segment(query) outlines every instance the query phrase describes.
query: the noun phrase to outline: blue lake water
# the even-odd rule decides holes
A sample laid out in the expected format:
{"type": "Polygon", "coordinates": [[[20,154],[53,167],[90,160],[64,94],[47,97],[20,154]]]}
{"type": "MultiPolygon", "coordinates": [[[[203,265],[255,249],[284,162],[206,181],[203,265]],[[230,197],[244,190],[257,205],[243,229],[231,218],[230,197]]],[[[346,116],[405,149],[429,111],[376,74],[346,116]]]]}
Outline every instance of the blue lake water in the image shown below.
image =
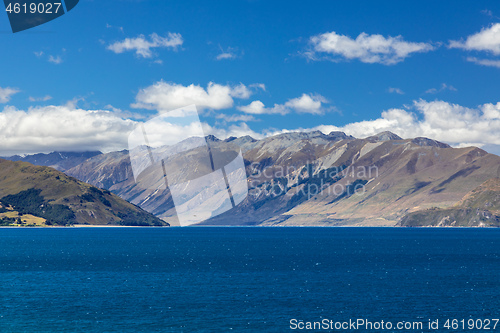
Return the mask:
{"type": "Polygon", "coordinates": [[[430,320],[500,318],[500,229],[314,228],[206,228],[108,228],[0,229],[0,332],[290,332],[290,320],[318,321],[325,319],[340,321],[362,318],[373,321],[421,321],[426,323],[430,320]]]}

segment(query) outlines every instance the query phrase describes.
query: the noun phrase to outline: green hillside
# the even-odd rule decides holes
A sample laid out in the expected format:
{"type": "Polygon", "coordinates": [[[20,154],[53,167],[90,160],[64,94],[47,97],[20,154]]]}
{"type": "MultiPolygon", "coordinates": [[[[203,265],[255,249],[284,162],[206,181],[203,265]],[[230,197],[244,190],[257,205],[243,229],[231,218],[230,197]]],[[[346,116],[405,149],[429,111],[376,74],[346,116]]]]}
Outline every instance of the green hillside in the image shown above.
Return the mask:
{"type": "Polygon", "coordinates": [[[168,224],[143,210],[106,190],[102,190],[85,183],[49,167],[35,166],[25,162],[13,162],[0,159],[0,225],[17,225],[25,221],[25,225],[102,225],[145,226],[160,226],[168,224]]]}

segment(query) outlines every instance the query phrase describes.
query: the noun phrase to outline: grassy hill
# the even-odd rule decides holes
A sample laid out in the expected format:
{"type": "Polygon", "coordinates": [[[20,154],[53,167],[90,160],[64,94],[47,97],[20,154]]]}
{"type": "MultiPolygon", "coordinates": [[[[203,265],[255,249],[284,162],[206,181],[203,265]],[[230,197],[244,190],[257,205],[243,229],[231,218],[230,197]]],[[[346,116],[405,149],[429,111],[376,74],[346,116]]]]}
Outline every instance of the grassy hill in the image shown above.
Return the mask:
{"type": "Polygon", "coordinates": [[[81,224],[92,225],[159,226],[168,224],[153,215],[107,191],[95,187],[68,176],[63,173],[48,167],[32,165],[26,162],[14,162],[0,159],[0,224],[7,225],[18,224],[24,220],[24,224],[33,225],[68,225],[81,224]]]}

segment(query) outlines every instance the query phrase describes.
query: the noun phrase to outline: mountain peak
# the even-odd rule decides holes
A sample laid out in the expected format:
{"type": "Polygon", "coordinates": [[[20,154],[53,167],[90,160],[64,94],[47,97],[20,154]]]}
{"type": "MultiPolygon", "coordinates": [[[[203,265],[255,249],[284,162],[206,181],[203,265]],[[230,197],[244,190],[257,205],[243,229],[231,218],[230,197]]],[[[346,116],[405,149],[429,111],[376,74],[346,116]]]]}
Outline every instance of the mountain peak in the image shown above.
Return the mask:
{"type": "MultiPolygon", "coordinates": [[[[230,138],[220,142],[208,142],[211,146],[231,149],[240,148],[248,174],[249,194],[243,203],[229,213],[211,217],[206,224],[242,225],[246,224],[309,225],[321,224],[326,225],[395,225],[399,219],[413,211],[435,207],[448,207],[462,199],[467,192],[481,184],[484,180],[498,176],[500,157],[488,154],[476,148],[453,149],[440,150],[433,147],[449,147],[442,143],[425,138],[396,140],[400,137],[390,132],[379,133],[369,140],[353,138],[345,133],[335,131],[326,135],[318,131],[283,133],[256,141],[250,137],[230,138]],[[358,185],[364,189],[360,196],[351,195],[358,185]],[[335,192],[334,187],[345,191],[340,194],[335,192]],[[324,187],[312,192],[318,184],[324,187]],[[383,219],[372,220],[377,215],[383,219]]],[[[135,182],[130,160],[125,153],[115,157],[98,156],[67,172],[72,176],[83,181],[106,188],[168,221],[175,218],[175,205],[170,193],[159,192],[155,194],[139,186],[132,186],[135,182]]],[[[191,138],[196,145],[186,142],[167,148],[176,153],[196,148],[206,140],[202,137],[191,138]]],[[[488,204],[498,202],[489,199],[498,194],[482,191],[474,202],[488,204]]],[[[193,204],[207,200],[196,188],[186,194],[193,198],[193,204]]],[[[184,154],[171,154],[173,163],[188,168],[195,165],[185,165],[184,154]]],[[[155,174],[145,175],[152,184],[157,181],[155,174]]],[[[224,201],[215,203],[213,208],[222,207],[224,201]]],[[[495,184],[487,183],[488,188],[496,189],[495,184]]],[[[481,211],[492,210],[483,205],[481,211]]]]}
{"type": "Polygon", "coordinates": [[[428,146],[442,148],[451,148],[451,146],[449,145],[438,141],[423,137],[419,137],[412,139],[411,142],[417,145],[422,146],[428,146]]]}
{"type": "Polygon", "coordinates": [[[213,135],[208,135],[206,136],[205,137],[206,141],[213,142],[218,142],[222,141],[213,135]]]}
{"type": "Polygon", "coordinates": [[[316,131],[304,132],[289,132],[280,134],[270,137],[272,139],[280,139],[284,138],[294,140],[305,140],[314,138],[319,137],[327,137],[321,131],[317,130],[316,131]]]}
{"type": "Polygon", "coordinates": [[[223,141],[227,143],[232,142],[242,145],[242,144],[249,143],[257,142],[257,140],[252,137],[248,135],[240,137],[238,137],[240,138],[232,136],[224,140],[223,141]]]}
{"type": "Polygon", "coordinates": [[[372,136],[366,138],[367,140],[378,141],[384,141],[399,140],[403,140],[401,137],[389,131],[385,131],[372,136]]]}
{"type": "Polygon", "coordinates": [[[337,140],[351,139],[355,139],[353,136],[345,134],[344,132],[338,131],[333,131],[328,134],[328,136],[329,138],[337,140]]]}

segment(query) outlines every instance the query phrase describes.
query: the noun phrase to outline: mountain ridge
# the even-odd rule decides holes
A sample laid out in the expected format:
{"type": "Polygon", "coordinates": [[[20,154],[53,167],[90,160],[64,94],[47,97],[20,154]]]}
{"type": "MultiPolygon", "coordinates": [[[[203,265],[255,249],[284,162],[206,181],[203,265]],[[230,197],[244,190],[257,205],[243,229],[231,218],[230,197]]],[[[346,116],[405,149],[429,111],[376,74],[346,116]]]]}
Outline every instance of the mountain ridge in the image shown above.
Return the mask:
{"type": "MultiPolygon", "coordinates": [[[[249,186],[249,196],[238,206],[229,212],[207,219],[201,224],[218,225],[379,225],[396,226],[411,213],[435,207],[439,209],[449,208],[456,204],[472,189],[497,176],[499,170],[500,158],[476,147],[453,148],[444,143],[427,138],[403,139],[392,132],[383,132],[360,140],[341,132],[324,133],[317,131],[300,133],[284,133],[259,140],[247,136],[222,140],[210,135],[204,139],[213,147],[217,149],[236,144],[243,153],[249,186]],[[357,186],[361,186],[364,192],[349,193],[357,186]]],[[[176,224],[176,211],[169,189],[148,190],[137,186],[134,179],[128,150],[93,156],[65,172],[69,175],[110,191],[154,214],[172,225],[176,224]]],[[[176,159],[193,138],[166,148],[151,148],[154,154],[164,154],[169,151],[167,159],[176,159]]],[[[196,165],[181,165],[181,169],[196,168],[196,165]]],[[[149,177],[148,183],[155,184],[160,180],[149,177]]],[[[198,193],[191,193],[194,201],[198,193]]]]}
{"type": "Polygon", "coordinates": [[[55,151],[47,154],[41,153],[23,156],[17,155],[6,157],[0,157],[0,158],[12,161],[18,161],[27,162],[35,165],[44,166],[48,166],[60,171],[64,171],[72,168],[83,162],[88,159],[103,154],[99,151],[75,152],[67,152],[55,151]]]}

